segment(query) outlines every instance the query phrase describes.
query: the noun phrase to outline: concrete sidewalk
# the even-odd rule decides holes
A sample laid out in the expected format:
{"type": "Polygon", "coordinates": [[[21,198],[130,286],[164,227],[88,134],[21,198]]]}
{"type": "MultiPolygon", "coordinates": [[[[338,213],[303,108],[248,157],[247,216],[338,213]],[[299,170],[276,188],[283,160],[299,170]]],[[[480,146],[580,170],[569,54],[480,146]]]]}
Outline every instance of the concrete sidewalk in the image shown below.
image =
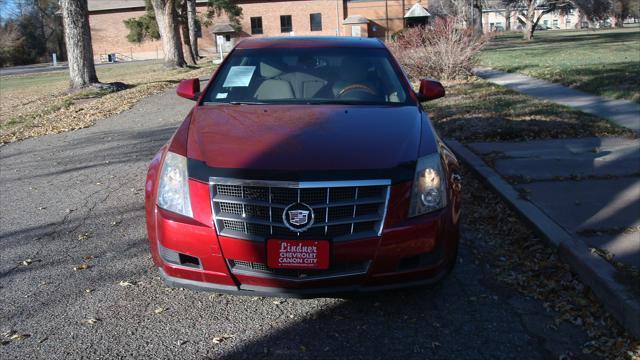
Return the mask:
{"type": "Polygon", "coordinates": [[[545,140],[514,143],[497,142],[467,144],[471,150],[482,157],[489,156],[493,163],[493,168],[526,198],[543,211],[573,236],[583,240],[589,247],[604,250],[613,255],[615,260],[640,268],[640,182],[640,140],[617,138],[586,138],[578,139],[545,140]]]}
{"type": "Polygon", "coordinates": [[[620,272],[608,260],[640,268],[640,140],[620,138],[583,138],[529,141],[525,142],[488,142],[463,145],[456,141],[446,141],[456,155],[476,172],[551,243],[558,247],[564,258],[581,277],[582,281],[589,285],[610,312],[636,336],[640,336],[640,302],[634,292],[637,287],[636,280],[620,272]],[[597,254],[608,256],[607,261],[597,254]]]}
{"type": "Polygon", "coordinates": [[[565,86],[516,73],[511,73],[485,68],[477,68],[473,70],[477,76],[494,83],[525,94],[577,109],[600,117],[608,119],[621,126],[640,132],[640,105],[634,102],[626,100],[617,100],[590,94],[569,88],[565,86]]]}

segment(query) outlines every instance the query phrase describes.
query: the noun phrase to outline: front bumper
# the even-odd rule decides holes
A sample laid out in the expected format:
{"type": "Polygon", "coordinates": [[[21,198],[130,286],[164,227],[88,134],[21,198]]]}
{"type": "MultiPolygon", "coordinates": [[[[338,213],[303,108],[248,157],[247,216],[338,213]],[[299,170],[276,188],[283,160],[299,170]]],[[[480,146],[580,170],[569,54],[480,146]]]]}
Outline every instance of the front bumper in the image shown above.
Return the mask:
{"type": "MultiPolygon", "coordinates": [[[[264,267],[257,268],[234,267],[234,263],[266,265],[266,248],[265,243],[219,236],[210,224],[211,208],[204,203],[193,202],[195,219],[186,218],[153,206],[147,209],[147,224],[151,250],[155,264],[159,267],[161,276],[168,285],[215,292],[303,298],[377,291],[432,284],[444,278],[455,263],[458,244],[458,209],[453,207],[453,200],[447,208],[434,213],[410,219],[401,216],[406,208],[406,199],[392,199],[389,206],[389,215],[381,236],[340,242],[331,242],[331,267],[338,267],[342,264],[366,264],[362,271],[329,269],[334,273],[297,274],[283,273],[264,267]],[[197,258],[197,265],[179,263],[177,255],[197,258]],[[166,256],[172,253],[177,256],[166,256]]],[[[209,189],[191,181],[190,187],[192,199],[207,198],[209,189]]],[[[399,194],[406,193],[406,189],[400,189],[399,194]]]]}
{"type": "Polygon", "coordinates": [[[442,269],[435,277],[415,281],[395,283],[385,285],[371,286],[349,285],[343,286],[312,288],[299,288],[297,289],[262,286],[242,285],[234,286],[185,279],[168,275],[162,268],[159,268],[160,275],[165,284],[171,287],[193,289],[191,290],[250,296],[265,296],[295,298],[337,297],[343,295],[348,296],[356,294],[387,291],[406,288],[432,285],[441,281],[449,272],[451,267],[442,269]]]}

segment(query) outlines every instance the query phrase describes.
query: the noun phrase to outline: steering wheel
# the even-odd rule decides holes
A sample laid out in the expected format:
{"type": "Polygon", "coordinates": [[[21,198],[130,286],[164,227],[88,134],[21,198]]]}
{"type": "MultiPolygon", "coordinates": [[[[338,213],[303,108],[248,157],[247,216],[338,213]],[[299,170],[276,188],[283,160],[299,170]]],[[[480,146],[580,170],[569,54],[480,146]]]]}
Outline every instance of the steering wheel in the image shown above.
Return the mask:
{"type": "Polygon", "coordinates": [[[338,97],[342,97],[345,94],[352,91],[362,91],[370,94],[371,95],[377,95],[377,92],[373,89],[367,85],[361,83],[357,83],[345,87],[338,92],[338,97]]]}

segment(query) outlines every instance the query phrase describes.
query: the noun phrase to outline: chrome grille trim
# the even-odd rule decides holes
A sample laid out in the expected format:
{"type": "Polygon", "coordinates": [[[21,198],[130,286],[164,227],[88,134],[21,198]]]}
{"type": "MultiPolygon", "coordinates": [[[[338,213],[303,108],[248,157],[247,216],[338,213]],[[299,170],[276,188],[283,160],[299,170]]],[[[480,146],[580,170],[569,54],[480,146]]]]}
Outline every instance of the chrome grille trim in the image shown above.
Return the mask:
{"type": "Polygon", "coordinates": [[[305,238],[330,239],[337,241],[345,241],[381,235],[386,217],[390,193],[391,181],[387,179],[375,180],[305,182],[248,180],[231,178],[210,177],[209,182],[213,222],[219,235],[255,241],[263,241],[270,237],[285,239],[305,238]],[[289,230],[282,221],[282,212],[290,203],[311,201],[308,205],[312,207],[318,220],[304,232],[297,232],[289,230]],[[344,213],[350,206],[349,213],[344,213]]]}

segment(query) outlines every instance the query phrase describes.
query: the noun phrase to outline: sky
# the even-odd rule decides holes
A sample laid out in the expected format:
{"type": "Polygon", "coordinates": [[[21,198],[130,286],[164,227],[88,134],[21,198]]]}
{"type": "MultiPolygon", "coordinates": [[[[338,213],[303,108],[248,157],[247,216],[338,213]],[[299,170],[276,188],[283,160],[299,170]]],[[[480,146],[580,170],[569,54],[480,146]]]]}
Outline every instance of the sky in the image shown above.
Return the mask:
{"type": "Polygon", "coordinates": [[[0,0],[0,17],[4,18],[9,17],[15,14],[16,6],[16,0],[0,0]]]}

